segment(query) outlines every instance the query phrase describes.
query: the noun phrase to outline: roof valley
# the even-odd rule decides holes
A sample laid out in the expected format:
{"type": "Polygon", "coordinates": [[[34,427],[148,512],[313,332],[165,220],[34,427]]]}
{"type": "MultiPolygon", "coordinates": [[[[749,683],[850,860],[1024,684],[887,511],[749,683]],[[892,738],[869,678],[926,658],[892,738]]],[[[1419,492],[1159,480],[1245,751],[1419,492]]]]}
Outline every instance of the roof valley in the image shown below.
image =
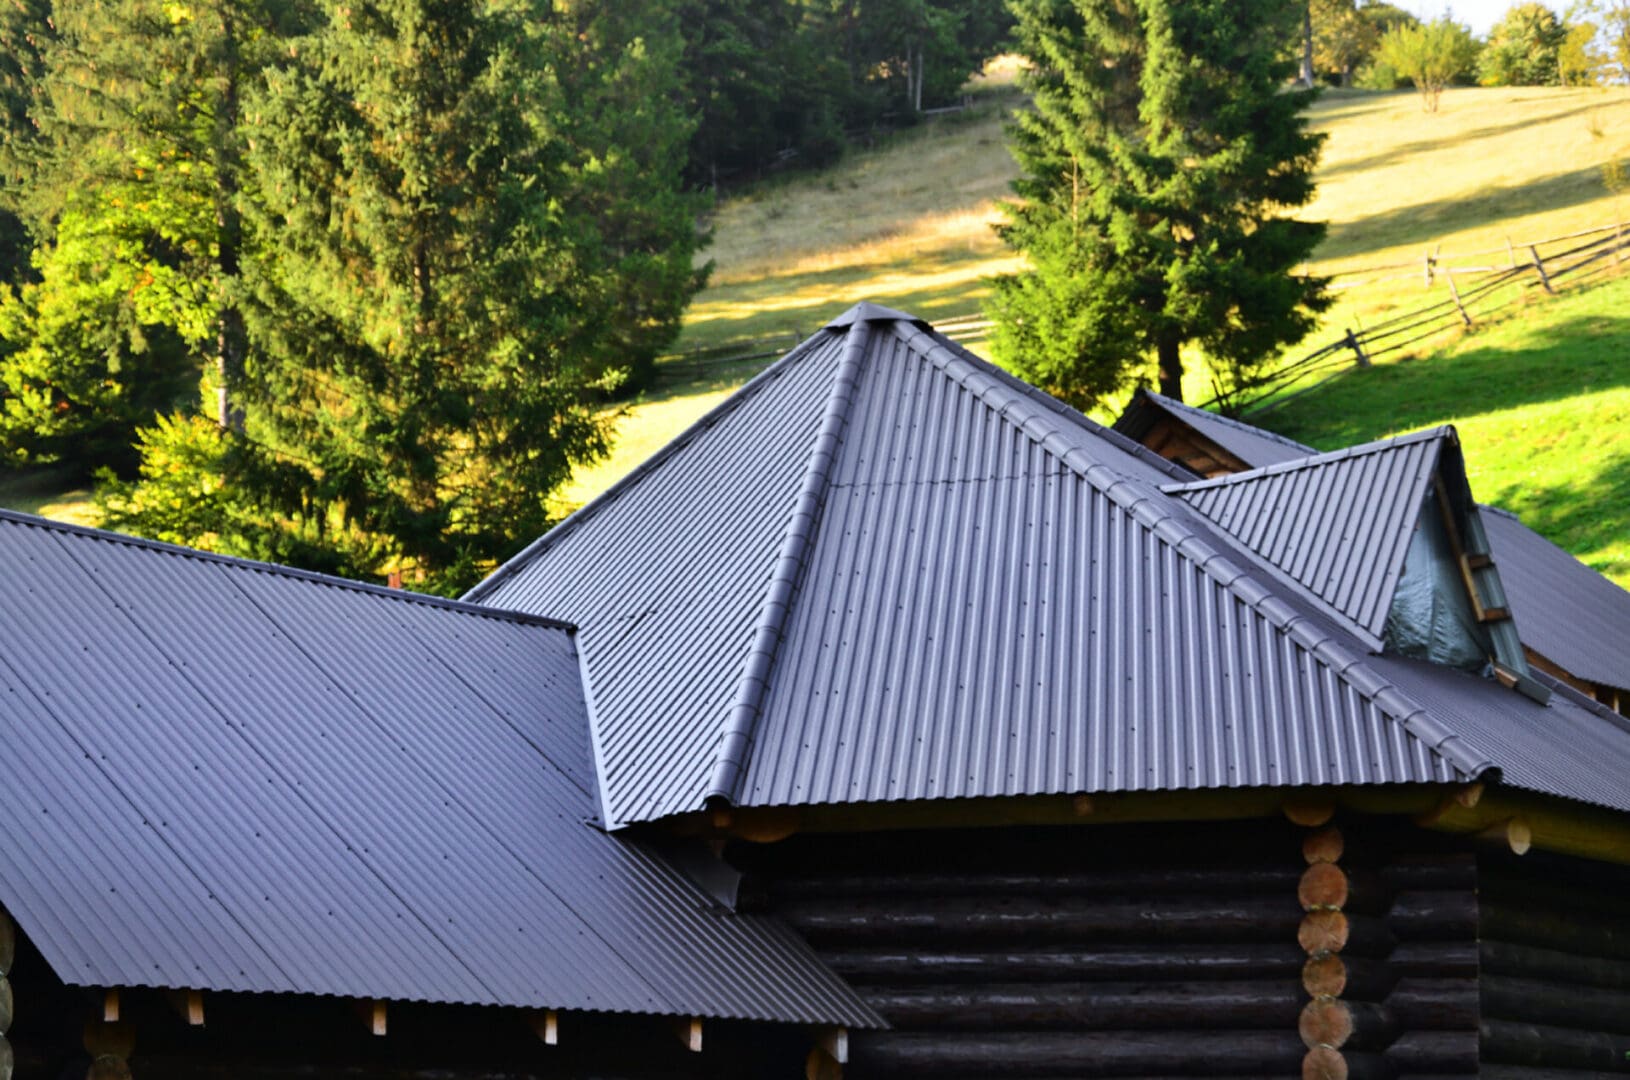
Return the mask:
{"type": "Polygon", "coordinates": [[[754,736],[789,613],[803,581],[844,436],[855,401],[873,325],[867,319],[857,319],[846,328],[846,340],[788,525],[780,546],[734,700],[724,722],[718,752],[704,797],[735,801],[752,752],[754,736]]]}

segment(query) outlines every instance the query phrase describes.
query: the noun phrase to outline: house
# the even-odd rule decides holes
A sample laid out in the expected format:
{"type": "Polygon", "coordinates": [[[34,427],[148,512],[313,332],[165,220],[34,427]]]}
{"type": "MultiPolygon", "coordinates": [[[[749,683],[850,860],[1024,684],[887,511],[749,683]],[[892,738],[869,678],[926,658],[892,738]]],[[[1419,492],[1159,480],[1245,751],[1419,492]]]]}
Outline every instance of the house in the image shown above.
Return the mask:
{"type": "Polygon", "coordinates": [[[1231,422],[1224,438],[1174,411],[1161,442],[1099,426],[897,312],[861,304],[792,351],[633,473],[455,602],[435,600],[8,515],[0,523],[0,649],[10,844],[0,848],[0,903],[14,916],[17,1076],[101,1066],[158,1076],[1052,1076],[1585,1077],[1630,1069],[1630,726],[1578,684],[1629,660],[1602,638],[1598,668],[1528,627],[1522,592],[1540,572],[1473,498],[1452,428],[1319,455],[1231,422]]]}

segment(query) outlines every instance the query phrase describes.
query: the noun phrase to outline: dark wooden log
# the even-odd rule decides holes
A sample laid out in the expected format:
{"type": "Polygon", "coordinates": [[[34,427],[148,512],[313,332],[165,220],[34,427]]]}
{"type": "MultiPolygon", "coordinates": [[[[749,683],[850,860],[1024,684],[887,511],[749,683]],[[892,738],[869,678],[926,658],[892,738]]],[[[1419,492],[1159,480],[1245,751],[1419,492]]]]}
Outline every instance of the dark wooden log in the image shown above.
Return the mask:
{"type": "Polygon", "coordinates": [[[1630,1053],[1630,1037],[1486,1018],[1481,1023],[1483,1057],[1485,1061],[1510,1065],[1527,1065],[1559,1069],[1589,1069],[1623,1072],[1630,1053]]]}
{"type": "Polygon", "coordinates": [[[1378,867],[1377,874],[1384,884],[1395,892],[1446,890],[1473,890],[1479,885],[1479,868],[1475,854],[1467,852],[1399,856],[1378,867]]]}
{"type": "Polygon", "coordinates": [[[8,914],[0,908],[0,975],[9,975],[15,959],[16,937],[15,925],[8,914]]]}
{"type": "Polygon", "coordinates": [[[899,1031],[946,1027],[953,1030],[1030,1030],[1056,1028],[1083,1030],[1199,1029],[1267,1029],[1294,1024],[1302,1004],[1302,992],[1293,979],[1261,981],[1062,984],[1003,984],[980,986],[865,987],[861,995],[899,1031]]]}
{"type": "MultiPolygon", "coordinates": [[[[1550,1069],[1494,1064],[1484,1064],[1479,1071],[1480,1080],[1623,1080],[1623,1071],[1614,1072],[1587,1071],[1567,1069],[1550,1069]]],[[[1400,1078],[1400,1080],[1416,1080],[1416,1078],[1400,1078]]]]}
{"type": "Polygon", "coordinates": [[[1297,942],[1309,956],[1329,952],[1356,955],[1381,956],[1391,952],[1397,942],[1383,922],[1375,917],[1331,911],[1316,911],[1305,914],[1297,929],[1297,942]]]}
{"type": "Polygon", "coordinates": [[[1477,1073],[1479,1059],[1479,1031],[1409,1031],[1402,1034],[1385,1050],[1384,1058],[1397,1073],[1477,1073]]]}
{"type": "Polygon", "coordinates": [[[1482,938],[1623,961],[1630,960],[1630,923],[1609,921],[1600,917],[1585,919],[1576,914],[1565,914],[1546,907],[1524,905],[1509,898],[1491,896],[1484,899],[1482,906],[1482,938]]]}
{"type": "Polygon", "coordinates": [[[1074,950],[1048,948],[1001,950],[892,949],[823,951],[822,960],[849,981],[859,984],[923,980],[938,983],[976,983],[1062,981],[1177,980],[1296,977],[1307,956],[1289,940],[1281,943],[1222,945],[1188,945],[1179,950],[1132,946],[1074,950]]]}
{"type": "Polygon", "coordinates": [[[6,977],[0,975],[0,1034],[3,1034],[10,1029],[12,1022],[14,1001],[12,985],[6,977]]]}
{"type": "Polygon", "coordinates": [[[1027,1033],[996,1033],[970,1035],[869,1032],[852,1034],[851,1063],[855,1076],[891,1077],[930,1073],[955,1076],[1004,1077],[1246,1076],[1295,1075],[1306,1051],[1291,1029],[1281,1031],[1193,1032],[1087,1032],[1075,1034],[1027,1033]]]}
{"type": "Polygon", "coordinates": [[[1349,883],[1347,874],[1333,862],[1315,862],[1307,867],[1297,886],[1298,901],[1305,911],[1330,909],[1339,910],[1347,905],[1349,894],[1349,883]]]}
{"type": "Polygon", "coordinates": [[[1307,1047],[1328,1046],[1338,1049],[1367,1050],[1381,1050],[1397,1036],[1398,1025],[1382,1006],[1368,1003],[1344,1001],[1338,998],[1320,998],[1307,1002],[1298,1018],[1298,1033],[1307,1047]]]}
{"type": "Polygon", "coordinates": [[[1370,1054],[1353,1054],[1322,1046],[1309,1050],[1303,1061],[1301,1074],[1304,1080],[1394,1080],[1394,1074],[1381,1057],[1370,1054]]]}
{"type": "Polygon", "coordinates": [[[1301,915],[1289,888],[1284,895],[1217,900],[1196,897],[1093,901],[1085,898],[993,897],[977,899],[958,897],[913,904],[872,899],[815,899],[784,903],[777,913],[812,942],[930,942],[937,946],[959,941],[1004,940],[1040,940],[1059,944],[1105,940],[1120,942],[1191,941],[1256,941],[1287,940],[1293,934],[1301,915]]]}
{"type": "Polygon", "coordinates": [[[1308,864],[1335,863],[1339,861],[1345,849],[1345,842],[1341,830],[1333,824],[1309,833],[1304,839],[1302,847],[1304,859],[1308,864]]]}
{"type": "Polygon", "coordinates": [[[1286,866],[1119,868],[1067,873],[992,872],[988,873],[893,873],[792,876],[774,879],[766,883],[771,895],[796,901],[812,896],[880,897],[893,896],[944,897],[1003,894],[1050,896],[1134,896],[1195,895],[1218,896],[1284,893],[1294,888],[1301,870],[1293,865],[1286,866]]]}
{"type": "Polygon", "coordinates": [[[1623,893],[1610,882],[1582,880],[1574,861],[1560,866],[1549,864],[1535,872],[1509,865],[1487,867],[1480,876],[1479,890],[1482,895],[1497,902],[1527,909],[1547,909],[1554,914],[1578,917],[1586,913],[1619,926],[1630,925],[1622,901],[1623,893]]]}
{"type": "Polygon", "coordinates": [[[1510,975],[1547,979],[1587,986],[1611,989],[1630,990],[1630,961],[1594,956],[1584,956],[1563,951],[1485,939],[1480,944],[1480,957],[1483,970],[1489,974],[1510,975]]]}
{"type": "Polygon", "coordinates": [[[1586,989],[1574,984],[1486,973],[1481,980],[1481,1001],[1483,1014],[1486,1018],[1526,1022],[1630,1036],[1630,993],[1599,988],[1586,989]]]}
{"type": "Polygon", "coordinates": [[[1481,1013],[1477,979],[1468,977],[1442,979],[1407,977],[1400,979],[1382,1001],[1387,1010],[1405,1030],[1464,1031],[1476,1032],[1481,1013]]]}
{"type": "Polygon", "coordinates": [[[1477,942],[1470,940],[1447,942],[1425,942],[1415,941],[1403,943],[1393,950],[1388,959],[1388,965],[1397,976],[1444,977],[1475,977],[1479,970],[1479,954],[1477,942]]]}
{"type": "Polygon", "coordinates": [[[1413,890],[1398,893],[1386,917],[1387,927],[1400,938],[1406,940],[1438,940],[1457,937],[1476,937],[1479,926],[1479,908],[1477,894],[1470,890],[1413,890]]]}

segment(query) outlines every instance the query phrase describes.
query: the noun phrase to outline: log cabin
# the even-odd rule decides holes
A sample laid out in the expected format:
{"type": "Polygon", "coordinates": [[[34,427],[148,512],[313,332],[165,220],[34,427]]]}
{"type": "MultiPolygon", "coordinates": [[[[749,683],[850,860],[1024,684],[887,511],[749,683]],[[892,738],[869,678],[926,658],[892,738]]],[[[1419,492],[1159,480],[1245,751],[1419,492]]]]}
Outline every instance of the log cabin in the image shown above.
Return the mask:
{"type": "Polygon", "coordinates": [[[0,740],[7,782],[0,870],[3,1072],[18,1076],[596,1077],[1592,1077],[1630,1071],[1630,725],[1537,650],[1519,581],[1534,553],[1503,536],[1473,496],[1452,427],[1323,454],[1260,434],[1283,457],[1258,463],[1243,436],[1196,468],[1203,420],[1154,447],[1088,420],[896,311],[861,304],[798,346],[614,487],[516,556],[460,601],[446,601],[9,514],[0,516],[0,740]]]}

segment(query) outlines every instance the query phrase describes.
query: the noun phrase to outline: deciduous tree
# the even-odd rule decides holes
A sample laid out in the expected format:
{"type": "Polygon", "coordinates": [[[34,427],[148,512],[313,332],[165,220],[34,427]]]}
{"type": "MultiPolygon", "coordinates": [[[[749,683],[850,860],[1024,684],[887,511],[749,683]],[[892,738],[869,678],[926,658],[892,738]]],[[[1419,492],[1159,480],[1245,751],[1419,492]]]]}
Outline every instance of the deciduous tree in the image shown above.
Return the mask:
{"type": "Polygon", "coordinates": [[[1446,15],[1430,23],[1396,26],[1383,36],[1377,50],[1377,58],[1413,83],[1422,96],[1423,108],[1436,113],[1443,90],[1454,81],[1469,77],[1475,68],[1479,47],[1468,28],[1446,15]]]}

